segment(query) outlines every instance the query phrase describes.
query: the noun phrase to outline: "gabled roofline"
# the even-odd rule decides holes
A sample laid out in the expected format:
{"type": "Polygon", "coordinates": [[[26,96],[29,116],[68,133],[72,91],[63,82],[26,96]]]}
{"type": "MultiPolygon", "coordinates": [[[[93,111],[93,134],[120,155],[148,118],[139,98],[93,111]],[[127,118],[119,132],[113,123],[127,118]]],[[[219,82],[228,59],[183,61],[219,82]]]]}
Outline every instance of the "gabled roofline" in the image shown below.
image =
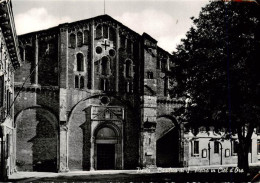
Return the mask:
{"type": "MultiPolygon", "coordinates": [[[[86,19],[76,21],[68,23],[68,22],[63,23],[58,25],[58,26],[51,27],[46,29],[32,32],[20,35],[18,36],[30,36],[30,35],[42,33],[48,31],[55,31],[55,29],[59,29],[61,27],[65,25],[70,26],[72,26],[78,24],[90,23],[91,22],[94,20],[102,19],[102,18],[113,21],[135,35],[136,36],[142,38],[140,37],[145,37],[154,42],[155,43],[157,43],[157,40],[156,40],[148,34],[146,33],[144,33],[141,35],[131,29],[115,19],[110,16],[106,14],[102,15],[101,15],[93,17],[86,19]]],[[[160,50],[170,55],[171,55],[170,53],[161,48],[162,47],[157,46],[160,50]]]]}
{"type": "Polygon", "coordinates": [[[159,46],[157,46],[158,50],[165,53],[166,54],[173,55],[159,46]]]}
{"type": "Polygon", "coordinates": [[[116,20],[110,16],[106,14],[105,15],[101,15],[90,18],[77,21],[71,22],[67,22],[60,24],[57,26],[52,27],[45,29],[37,31],[35,31],[19,35],[20,36],[27,36],[35,34],[37,34],[47,31],[51,31],[57,29],[62,26],[65,25],[72,26],[76,24],[87,23],[92,22],[94,20],[102,18],[106,18],[111,20],[115,22],[125,28],[129,31],[133,33],[137,36],[141,36],[141,35],[131,29],[120,22],[116,20]]]}

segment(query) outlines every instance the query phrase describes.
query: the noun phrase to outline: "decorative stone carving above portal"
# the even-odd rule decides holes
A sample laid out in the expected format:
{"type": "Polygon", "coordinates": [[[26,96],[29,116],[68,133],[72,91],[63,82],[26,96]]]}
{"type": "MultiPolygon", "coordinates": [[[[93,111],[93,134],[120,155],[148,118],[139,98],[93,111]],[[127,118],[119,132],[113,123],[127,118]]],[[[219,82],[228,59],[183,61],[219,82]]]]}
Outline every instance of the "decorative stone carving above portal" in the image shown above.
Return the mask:
{"type": "Polygon", "coordinates": [[[90,109],[90,120],[106,120],[119,121],[124,120],[124,109],[122,107],[112,106],[91,106],[90,109]]]}

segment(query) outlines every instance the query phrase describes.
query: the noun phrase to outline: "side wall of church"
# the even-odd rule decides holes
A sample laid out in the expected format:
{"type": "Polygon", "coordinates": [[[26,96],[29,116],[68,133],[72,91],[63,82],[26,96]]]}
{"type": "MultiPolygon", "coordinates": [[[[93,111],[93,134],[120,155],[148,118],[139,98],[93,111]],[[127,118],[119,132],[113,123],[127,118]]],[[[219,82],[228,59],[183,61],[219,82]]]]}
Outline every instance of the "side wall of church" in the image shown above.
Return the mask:
{"type": "Polygon", "coordinates": [[[20,36],[20,50],[22,55],[23,61],[22,65],[15,75],[15,95],[17,95],[15,103],[15,124],[17,128],[16,147],[20,151],[17,151],[17,168],[22,171],[57,171],[58,161],[58,125],[59,101],[58,78],[58,38],[55,31],[49,31],[36,34],[32,34],[20,36]],[[44,169],[41,167],[47,167],[44,169]]]}

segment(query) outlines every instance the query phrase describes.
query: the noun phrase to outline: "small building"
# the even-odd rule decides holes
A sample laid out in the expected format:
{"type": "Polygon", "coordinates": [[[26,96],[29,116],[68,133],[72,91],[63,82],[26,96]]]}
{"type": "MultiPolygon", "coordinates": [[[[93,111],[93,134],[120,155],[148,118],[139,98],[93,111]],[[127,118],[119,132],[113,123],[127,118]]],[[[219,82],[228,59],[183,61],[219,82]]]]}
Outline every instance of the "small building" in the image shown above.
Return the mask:
{"type": "Polygon", "coordinates": [[[20,59],[18,43],[12,11],[12,5],[10,0],[1,0],[0,3],[0,144],[0,174],[1,180],[5,179],[11,174],[15,171],[15,136],[16,132],[14,126],[14,107],[13,103],[14,95],[14,72],[20,65],[20,59]]]}
{"type": "MultiPolygon", "coordinates": [[[[238,160],[238,142],[239,144],[238,136],[234,134],[229,136],[224,130],[217,133],[212,130],[207,132],[204,127],[200,127],[200,132],[196,133],[192,132],[192,130],[187,130],[184,134],[185,144],[185,148],[184,157],[186,165],[184,166],[197,166],[201,165],[205,166],[216,165],[220,165],[237,164],[238,160]]],[[[249,163],[258,163],[260,159],[260,137],[255,130],[251,139],[251,144],[249,149],[248,160],[249,163]]]]}

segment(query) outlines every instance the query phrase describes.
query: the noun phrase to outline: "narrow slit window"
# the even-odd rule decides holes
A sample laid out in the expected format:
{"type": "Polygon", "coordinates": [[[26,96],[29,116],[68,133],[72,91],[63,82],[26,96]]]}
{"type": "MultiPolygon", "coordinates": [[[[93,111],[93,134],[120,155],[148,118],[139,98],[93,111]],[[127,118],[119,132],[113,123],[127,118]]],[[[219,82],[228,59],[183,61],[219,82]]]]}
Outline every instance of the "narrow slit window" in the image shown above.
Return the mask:
{"type": "Polygon", "coordinates": [[[71,48],[75,48],[76,46],[76,38],[75,34],[71,34],[70,37],[70,46],[71,48]]]}
{"type": "Polygon", "coordinates": [[[82,32],[78,32],[77,35],[77,46],[80,47],[83,45],[83,33],[82,32]]]}
{"type": "Polygon", "coordinates": [[[80,89],[83,89],[84,87],[84,77],[82,77],[84,76],[80,77],[80,89]]]}
{"type": "Polygon", "coordinates": [[[103,57],[102,59],[101,66],[101,70],[102,68],[101,74],[107,76],[105,75],[109,75],[109,61],[107,57],[103,57]]]}
{"type": "Polygon", "coordinates": [[[126,77],[131,77],[132,75],[132,64],[130,60],[127,60],[126,63],[126,77]]]}
{"type": "Polygon", "coordinates": [[[102,26],[100,25],[99,24],[96,28],[96,38],[98,39],[102,37],[102,26]]]}
{"type": "Polygon", "coordinates": [[[79,88],[79,77],[77,76],[75,76],[75,88],[79,88]]]}
{"type": "Polygon", "coordinates": [[[78,53],[77,56],[77,71],[84,71],[84,57],[82,53],[78,53]]]}
{"type": "Polygon", "coordinates": [[[84,44],[86,44],[86,45],[90,43],[90,35],[89,30],[84,30],[84,44]]]}

